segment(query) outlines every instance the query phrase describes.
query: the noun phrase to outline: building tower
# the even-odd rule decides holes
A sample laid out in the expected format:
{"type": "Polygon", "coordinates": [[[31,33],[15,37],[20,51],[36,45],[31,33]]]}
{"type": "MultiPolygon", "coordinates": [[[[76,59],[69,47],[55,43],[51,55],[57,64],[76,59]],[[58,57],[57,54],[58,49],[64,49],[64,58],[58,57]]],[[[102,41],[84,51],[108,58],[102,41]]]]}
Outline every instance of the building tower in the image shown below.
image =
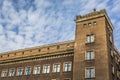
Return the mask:
{"type": "MultiPolygon", "coordinates": [[[[114,51],[113,32],[113,26],[105,10],[96,11],[94,8],[94,11],[90,13],[86,14],[82,16],[77,16],[76,19],[76,31],[75,38],[74,55],[73,72],[73,80],[113,80],[112,77],[113,76],[112,73],[114,73],[114,67],[111,61],[111,54],[112,56],[114,51]]],[[[115,80],[117,80],[116,78],[115,80]]]]}

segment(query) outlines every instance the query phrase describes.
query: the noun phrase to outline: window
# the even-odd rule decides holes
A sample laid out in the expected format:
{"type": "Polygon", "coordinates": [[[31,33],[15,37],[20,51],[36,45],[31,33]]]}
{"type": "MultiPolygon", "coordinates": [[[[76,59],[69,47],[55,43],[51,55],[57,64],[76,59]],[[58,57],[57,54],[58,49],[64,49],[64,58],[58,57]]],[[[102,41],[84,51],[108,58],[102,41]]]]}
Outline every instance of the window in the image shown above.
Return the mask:
{"type": "Polygon", "coordinates": [[[86,42],[89,43],[95,42],[94,41],[94,35],[92,33],[91,35],[87,35],[86,42]]]}
{"type": "Polygon", "coordinates": [[[115,71],[114,66],[112,64],[112,72],[114,75],[115,71]]]}
{"type": "Polygon", "coordinates": [[[93,22],[94,27],[97,23],[95,22],[93,22]]]}
{"type": "Polygon", "coordinates": [[[86,60],[93,60],[94,58],[94,51],[87,51],[86,54],[86,60]]]}
{"type": "Polygon", "coordinates": [[[17,75],[20,76],[23,74],[23,68],[18,68],[17,71],[17,75]]]}
{"type": "Polygon", "coordinates": [[[40,74],[40,66],[35,66],[34,69],[34,73],[32,74],[40,74]]]}
{"type": "Polygon", "coordinates": [[[53,68],[53,72],[60,72],[60,64],[54,64],[53,68]]]}
{"type": "Polygon", "coordinates": [[[113,51],[110,49],[110,54],[113,58],[114,56],[113,51]]]}
{"type": "Polygon", "coordinates": [[[71,71],[71,69],[72,63],[70,62],[65,62],[64,65],[64,70],[65,72],[70,71],[71,71]]]}
{"type": "Polygon", "coordinates": [[[30,75],[31,73],[31,67],[26,67],[25,70],[25,75],[30,75]]]}
{"type": "Polygon", "coordinates": [[[15,69],[10,69],[9,74],[9,76],[14,76],[15,72],[15,69]]]}
{"type": "Polygon", "coordinates": [[[4,70],[2,70],[1,78],[2,77],[6,77],[8,72],[8,70],[6,69],[4,70]]]}
{"type": "Polygon", "coordinates": [[[112,41],[112,37],[109,33],[109,39],[111,43],[112,41]]]}
{"type": "Polygon", "coordinates": [[[89,23],[88,22],[88,26],[91,26],[93,24],[89,23]]]}
{"type": "Polygon", "coordinates": [[[86,78],[95,78],[95,69],[93,68],[86,68],[86,78]]]}
{"type": "Polygon", "coordinates": [[[83,27],[87,27],[87,24],[83,24],[83,27]]]}
{"type": "Polygon", "coordinates": [[[44,65],[43,68],[43,73],[49,73],[50,71],[50,65],[44,65]]]}

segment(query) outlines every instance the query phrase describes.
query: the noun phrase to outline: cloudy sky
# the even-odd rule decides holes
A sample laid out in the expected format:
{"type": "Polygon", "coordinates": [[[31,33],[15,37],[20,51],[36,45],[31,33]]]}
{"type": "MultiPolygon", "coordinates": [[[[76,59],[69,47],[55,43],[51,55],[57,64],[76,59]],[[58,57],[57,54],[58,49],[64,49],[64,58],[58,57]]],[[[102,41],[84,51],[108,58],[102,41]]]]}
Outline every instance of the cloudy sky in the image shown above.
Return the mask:
{"type": "Polygon", "coordinates": [[[98,10],[103,9],[105,8],[114,26],[114,37],[115,45],[120,51],[120,8],[120,0],[0,0],[0,53],[3,52],[20,49],[26,48],[43,45],[48,44],[65,41],[70,40],[74,40],[75,30],[75,22],[74,22],[76,15],[84,14],[90,12],[95,8],[98,10]]]}

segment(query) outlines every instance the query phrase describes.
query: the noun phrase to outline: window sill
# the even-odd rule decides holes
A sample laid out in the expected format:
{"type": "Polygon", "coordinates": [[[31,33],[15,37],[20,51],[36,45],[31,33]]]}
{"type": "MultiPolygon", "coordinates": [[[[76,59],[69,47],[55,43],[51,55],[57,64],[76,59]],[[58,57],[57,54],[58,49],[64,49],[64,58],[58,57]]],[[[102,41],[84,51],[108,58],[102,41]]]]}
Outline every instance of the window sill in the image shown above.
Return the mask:
{"type": "Polygon", "coordinates": [[[91,77],[93,78],[85,78],[85,80],[95,80],[95,77],[91,77]]]}
{"type": "Polygon", "coordinates": [[[90,45],[95,44],[95,42],[86,42],[85,45],[90,45]]]}

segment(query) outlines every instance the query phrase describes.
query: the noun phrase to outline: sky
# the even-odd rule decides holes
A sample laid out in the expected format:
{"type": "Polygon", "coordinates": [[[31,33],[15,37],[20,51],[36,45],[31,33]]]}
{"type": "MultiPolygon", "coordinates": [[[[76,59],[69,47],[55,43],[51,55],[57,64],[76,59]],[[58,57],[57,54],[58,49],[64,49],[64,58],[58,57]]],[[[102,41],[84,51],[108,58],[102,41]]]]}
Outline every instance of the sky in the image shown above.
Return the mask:
{"type": "Polygon", "coordinates": [[[0,0],[0,53],[4,52],[9,51],[27,48],[43,45],[49,44],[66,41],[75,39],[75,21],[74,21],[77,15],[82,15],[91,12],[95,7],[97,10],[106,9],[107,12],[111,20],[114,27],[114,39],[115,45],[118,49],[120,51],[120,6],[120,0],[0,0]]]}

